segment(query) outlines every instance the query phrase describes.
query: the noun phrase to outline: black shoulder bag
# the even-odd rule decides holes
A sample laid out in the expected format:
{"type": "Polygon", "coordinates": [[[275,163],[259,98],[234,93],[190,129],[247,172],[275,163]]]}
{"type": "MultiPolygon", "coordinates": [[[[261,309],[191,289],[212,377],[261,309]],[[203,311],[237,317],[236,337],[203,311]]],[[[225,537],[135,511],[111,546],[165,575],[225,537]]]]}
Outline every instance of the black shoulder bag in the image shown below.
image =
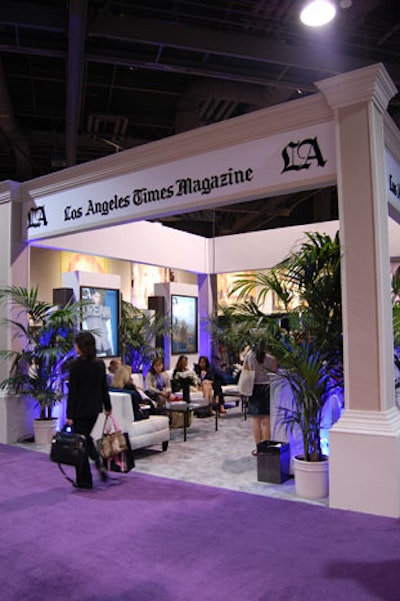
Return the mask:
{"type": "Polygon", "coordinates": [[[86,439],[83,435],[70,431],[63,431],[59,432],[56,432],[53,438],[51,446],[50,457],[51,461],[55,462],[66,479],[74,484],[74,480],[68,477],[62,466],[63,465],[79,466],[83,459],[87,458],[86,443],[86,439]]]}

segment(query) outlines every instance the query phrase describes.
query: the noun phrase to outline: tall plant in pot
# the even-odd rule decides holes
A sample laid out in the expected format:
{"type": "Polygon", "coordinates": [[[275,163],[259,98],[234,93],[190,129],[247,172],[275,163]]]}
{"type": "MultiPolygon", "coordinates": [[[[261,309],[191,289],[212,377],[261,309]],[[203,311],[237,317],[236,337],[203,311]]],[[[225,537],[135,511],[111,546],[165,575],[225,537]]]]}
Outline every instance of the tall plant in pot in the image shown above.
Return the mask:
{"type": "Polygon", "coordinates": [[[162,356],[164,351],[162,344],[158,344],[163,336],[169,334],[170,328],[166,317],[138,308],[126,301],[122,301],[121,311],[120,332],[120,342],[122,362],[132,367],[132,372],[137,373],[144,371],[149,367],[153,359],[157,356],[162,356]]]}
{"type": "MultiPolygon", "coordinates": [[[[279,327],[273,319],[267,318],[252,307],[253,323],[262,329],[266,344],[280,364],[276,377],[289,385],[292,393],[292,407],[281,408],[280,418],[289,430],[300,429],[305,453],[298,462],[309,471],[312,465],[326,463],[326,459],[321,450],[321,430],[322,410],[333,388],[343,388],[343,361],[340,271],[340,246],[338,233],[333,239],[324,234],[308,233],[305,241],[284,260],[267,272],[257,274],[250,279],[245,277],[237,279],[233,292],[239,292],[239,299],[243,301],[257,289],[257,303],[261,303],[268,292],[273,290],[287,310],[287,323],[285,328],[279,327]]],[[[302,488],[301,496],[309,496],[302,488]]],[[[296,489],[298,477],[295,464],[296,489]]]]}
{"type": "MultiPolygon", "coordinates": [[[[74,338],[79,320],[80,302],[75,303],[71,302],[61,309],[51,304],[40,300],[38,286],[30,289],[20,287],[5,287],[0,289],[0,304],[9,303],[11,317],[2,319],[2,325],[11,328],[15,348],[7,350],[0,350],[0,357],[10,362],[9,376],[0,382],[0,388],[15,394],[21,394],[33,400],[39,409],[38,427],[47,424],[53,432],[52,408],[61,402],[65,393],[65,384],[67,377],[67,364],[73,354],[74,338]]],[[[44,438],[40,439],[41,443],[50,442],[52,434],[44,434],[44,438]]]]}

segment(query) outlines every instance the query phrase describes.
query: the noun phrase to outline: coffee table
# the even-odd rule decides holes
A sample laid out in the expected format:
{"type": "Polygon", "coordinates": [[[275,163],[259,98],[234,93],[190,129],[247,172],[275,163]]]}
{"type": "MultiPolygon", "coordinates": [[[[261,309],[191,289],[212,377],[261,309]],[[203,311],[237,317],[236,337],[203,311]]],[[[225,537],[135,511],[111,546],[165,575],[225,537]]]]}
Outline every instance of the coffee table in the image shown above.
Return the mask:
{"type": "MultiPolygon", "coordinates": [[[[183,429],[184,441],[187,442],[187,429],[189,425],[189,412],[198,409],[213,406],[204,399],[199,400],[195,400],[192,402],[187,403],[184,401],[178,401],[170,402],[166,404],[166,408],[168,411],[182,413],[184,417],[183,420],[183,429]]],[[[218,411],[215,411],[215,430],[218,431],[218,411]]]]}

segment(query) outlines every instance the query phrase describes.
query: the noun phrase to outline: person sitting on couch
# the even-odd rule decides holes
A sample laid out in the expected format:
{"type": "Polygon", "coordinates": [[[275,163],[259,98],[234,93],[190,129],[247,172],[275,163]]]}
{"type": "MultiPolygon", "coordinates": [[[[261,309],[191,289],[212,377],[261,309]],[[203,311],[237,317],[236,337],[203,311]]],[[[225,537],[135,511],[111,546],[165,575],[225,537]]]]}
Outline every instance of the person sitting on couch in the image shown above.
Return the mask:
{"type": "Polygon", "coordinates": [[[114,376],[117,371],[122,365],[121,359],[117,358],[113,358],[110,362],[108,366],[108,372],[106,377],[107,379],[107,383],[108,387],[109,387],[113,386],[114,376]]]}
{"type": "Polygon", "coordinates": [[[121,364],[115,372],[112,384],[109,388],[110,391],[123,392],[130,393],[135,420],[138,421],[144,419],[148,416],[141,406],[143,403],[142,398],[131,378],[131,369],[129,366],[121,364]]]}
{"type": "Polygon", "coordinates": [[[197,365],[195,365],[195,372],[199,378],[200,382],[200,388],[202,391],[205,398],[211,403],[214,401],[217,406],[218,410],[221,414],[225,414],[223,394],[221,384],[212,367],[207,357],[205,356],[200,356],[197,365]]]}
{"type": "Polygon", "coordinates": [[[176,363],[171,380],[172,390],[174,392],[178,392],[183,391],[185,400],[185,391],[190,396],[190,391],[197,392],[199,388],[199,379],[194,370],[190,369],[188,365],[188,357],[185,355],[180,355],[176,363]]]}
{"type": "Polygon", "coordinates": [[[164,408],[167,401],[171,399],[172,392],[170,378],[166,371],[164,369],[164,364],[162,358],[155,358],[152,362],[151,366],[145,378],[145,392],[151,399],[157,403],[158,408],[164,408]]]}

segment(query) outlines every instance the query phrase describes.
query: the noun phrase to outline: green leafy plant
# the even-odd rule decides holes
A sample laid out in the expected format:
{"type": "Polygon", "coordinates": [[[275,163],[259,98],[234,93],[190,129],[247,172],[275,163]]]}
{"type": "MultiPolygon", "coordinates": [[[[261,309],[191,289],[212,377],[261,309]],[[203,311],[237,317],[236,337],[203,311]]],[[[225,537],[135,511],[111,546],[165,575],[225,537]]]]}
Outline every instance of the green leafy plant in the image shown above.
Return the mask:
{"type": "Polygon", "coordinates": [[[238,362],[241,353],[250,339],[249,330],[249,319],[246,311],[242,312],[238,310],[238,306],[218,306],[216,313],[208,318],[206,326],[209,330],[213,341],[214,353],[217,357],[223,356],[227,364],[232,366],[238,362]]]}
{"type": "Polygon", "coordinates": [[[2,325],[11,328],[16,349],[0,350],[0,357],[10,362],[10,375],[0,383],[0,388],[23,394],[33,399],[40,408],[40,419],[51,419],[51,409],[64,397],[64,385],[67,378],[66,364],[72,358],[74,347],[74,337],[79,319],[80,303],[69,302],[63,309],[38,299],[38,286],[30,289],[14,286],[0,288],[0,304],[9,303],[12,317],[2,319],[2,325]]]}
{"type": "Polygon", "coordinates": [[[170,330],[168,319],[166,316],[161,316],[135,307],[130,303],[126,301],[122,301],[121,311],[120,334],[121,355],[124,363],[131,366],[133,372],[140,372],[148,367],[154,358],[163,355],[163,348],[157,345],[158,338],[169,334],[170,330]]]}
{"type": "Polygon", "coordinates": [[[238,277],[230,293],[238,294],[239,303],[230,310],[240,317],[244,332],[241,342],[242,348],[248,344],[257,347],[264,346],[277,359],[279,366],[276,376],[290,385],[294,402],[291,408],[282,409],[280,417],[290,431],[297,426],[301,429],[304,447],[304,460],[309,461],[322,461],[320,437],[322,410],[330,391],[336,387],[343,387],[343,361],[340,262],[340,245],[338,233],[333,239],[326,235],[318,233],[308,233],[304,242],[281,262],[266,272],[238,277]],[[259,308],[270,291],[274,292],[287,312],[285,328],[281,326],[273,315],[267,316],[259,308]],[[256,294],[255,302],[246,300],[256,294]]]}
{"type": "Polygon", "coordinates": [[[400,347],[400,267],[398,267],[395,272],[392,276],[391,282],[392,294],[392,303],[393,321],[394,343],[395,347],[400,347]]]}

